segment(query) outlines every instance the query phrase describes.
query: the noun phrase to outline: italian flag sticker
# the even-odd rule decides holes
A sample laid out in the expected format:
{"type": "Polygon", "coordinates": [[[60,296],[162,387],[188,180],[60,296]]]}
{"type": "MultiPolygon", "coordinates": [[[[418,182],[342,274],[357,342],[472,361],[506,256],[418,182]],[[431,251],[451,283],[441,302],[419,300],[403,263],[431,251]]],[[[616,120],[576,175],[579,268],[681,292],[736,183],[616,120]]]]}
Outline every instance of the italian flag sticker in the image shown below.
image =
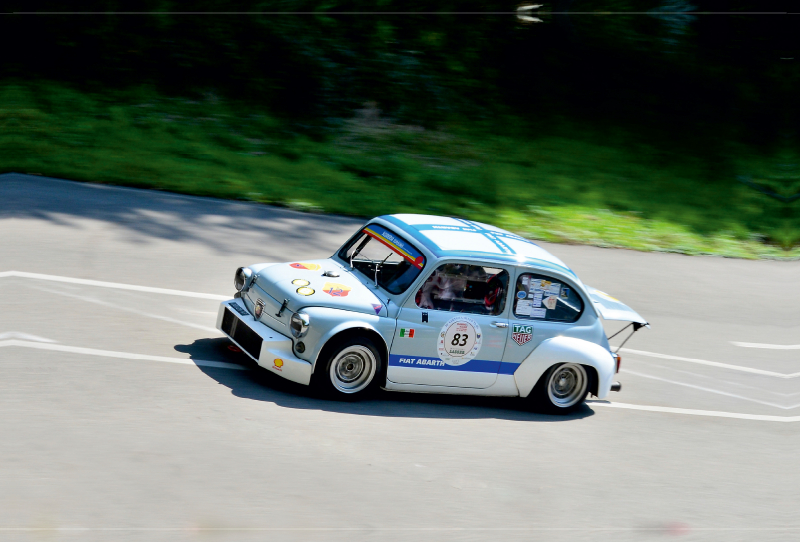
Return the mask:
{"type": "Polygon", "coordinates": [[[413,329],[402,328],[401,327],[399,336],[402,337],[409,338],[413,338],[414,336],[415,330],[413,329]]]}

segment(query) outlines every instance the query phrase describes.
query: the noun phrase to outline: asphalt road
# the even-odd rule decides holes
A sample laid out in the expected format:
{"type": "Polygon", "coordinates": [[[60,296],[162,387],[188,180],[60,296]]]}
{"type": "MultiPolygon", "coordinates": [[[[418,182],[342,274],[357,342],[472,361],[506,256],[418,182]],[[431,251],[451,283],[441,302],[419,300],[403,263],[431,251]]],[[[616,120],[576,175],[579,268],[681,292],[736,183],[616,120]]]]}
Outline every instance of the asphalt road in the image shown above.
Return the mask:
{"type": "Polygon", "coordinates": [[[213,330],[218,299],[232,295],[232,272],[241,264],[327,257],[362,222],[353,219],[305,214],[263,206],[6,174],[0,182],[0,540],[664,540],[800,540],[800,464],[796,452],[800,444],[800,263],[748,261],[543,244],[590,284],[620,298],[650,320],[653,329],[640,331],[625,347],[620,375],[623,391],[565,418],[531,414],[515,400],[383,393],[373,400],[352,404],[332,403],[308,396],[303,389],[255,369],[213,330]]]}

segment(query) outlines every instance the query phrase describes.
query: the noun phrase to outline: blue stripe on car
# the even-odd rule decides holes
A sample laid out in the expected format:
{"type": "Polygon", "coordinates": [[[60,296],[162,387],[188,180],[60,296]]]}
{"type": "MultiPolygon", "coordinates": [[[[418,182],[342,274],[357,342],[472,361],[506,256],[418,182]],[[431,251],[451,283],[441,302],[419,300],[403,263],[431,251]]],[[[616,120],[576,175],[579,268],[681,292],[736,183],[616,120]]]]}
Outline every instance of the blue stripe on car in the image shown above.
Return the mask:
{"type": "Polygon", "coordinates": [[[431,369],[502,374],[507,375],[513,374],[520,365],[517,363],[510,363],[497,361],[474,359],[464,364],[456,366],[449,365],[437,358],[390,354],[389,359],[389,366],[410,367],[424,369],[431,369]]]}

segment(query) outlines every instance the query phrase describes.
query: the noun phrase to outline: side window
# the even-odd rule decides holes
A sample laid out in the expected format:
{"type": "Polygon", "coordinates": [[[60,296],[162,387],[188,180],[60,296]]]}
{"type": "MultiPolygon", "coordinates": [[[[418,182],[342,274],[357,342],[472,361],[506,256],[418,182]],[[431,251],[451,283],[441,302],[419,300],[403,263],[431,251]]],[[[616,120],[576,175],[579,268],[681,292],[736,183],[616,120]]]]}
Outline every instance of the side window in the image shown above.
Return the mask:
{"type": "Polygon", "coordinates": [[[445,311],[491,315],[497,315],[503,313],[510,275],[505,270],[477,265],[455,264],[443,264],[434,271],[416,294],[416,305],[421,308],[445,311]]]}
{"type": "Polygon", "coordinates": [[[582,299],[572,287],[565,283],[548,276],[530,273],[525,273],[518,276],[515,289],[514,306],[514,313],[517,318],[526,319],[539,319],[543,320],[570,323],[577,321],[582,313],[584,307],[582,299]]]}

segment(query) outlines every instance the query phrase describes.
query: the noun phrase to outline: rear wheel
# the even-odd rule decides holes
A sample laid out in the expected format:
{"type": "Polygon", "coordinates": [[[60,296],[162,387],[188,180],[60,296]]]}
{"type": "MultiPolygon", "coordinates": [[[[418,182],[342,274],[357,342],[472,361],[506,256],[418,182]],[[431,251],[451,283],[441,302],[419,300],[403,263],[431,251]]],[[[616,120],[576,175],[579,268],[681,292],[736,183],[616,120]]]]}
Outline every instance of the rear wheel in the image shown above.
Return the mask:
{"type": "Polygon", "coordinates": [[[552,366],[539,381],[533,391],[533,398],[541,409],[550,413],[559,414],[572,412],[581,406],[589,393],[591,376],[583,365],[571,363],[552,366]]]}
{"type": "Polygon", "coordinates": [[[324,361],[320,358],[315,375],[315,385],[323,395],[333,399],[348,400],[360,398],[367,395],[373,391],[377,384],[377,375],[381,374],[381,356],[377,348],[371,340],[365,337],[354,337],[344,340],[328,350],[329,354],[324,361]]]}

